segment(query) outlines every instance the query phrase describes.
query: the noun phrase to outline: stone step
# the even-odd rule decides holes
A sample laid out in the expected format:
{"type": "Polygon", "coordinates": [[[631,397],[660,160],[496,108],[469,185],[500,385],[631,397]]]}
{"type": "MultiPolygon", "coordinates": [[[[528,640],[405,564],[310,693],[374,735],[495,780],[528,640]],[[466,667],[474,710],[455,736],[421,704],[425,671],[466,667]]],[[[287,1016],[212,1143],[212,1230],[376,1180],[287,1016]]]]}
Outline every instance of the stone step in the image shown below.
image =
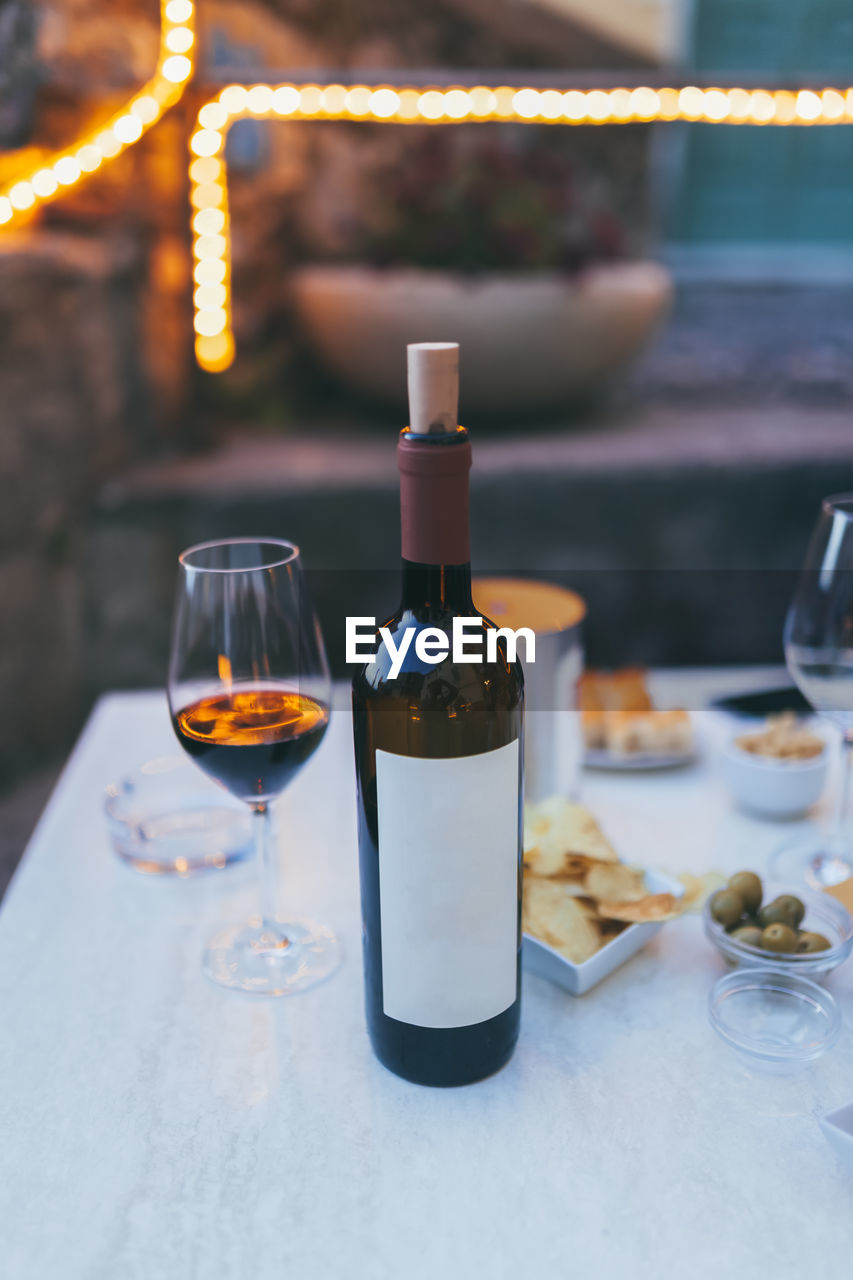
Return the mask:
{"type": "MultiPolygon", "coordinates": [[[[697,663],[779,661],[783,616],[822,496],[853,487],[853,422],[848,411],[794,407],[707,409],[651,405],[576,429],[476,436],[472,486],[472,542],[475,567],[481,572],[535,574],[571,585],[590,601],[587,644],[594,662],[697,663]]],[[[88,537],[85,567],[91,684],[99,687],[159,683],[164,677],[177,553],[192,542],[248,533],[290,537],[303,548],[336,670],[342,674],[344,614],[390,613],[398,591],[399,523],[393,434],[339,422],[319,424],[289,437],[234,432],[210,453],[137,466],[104,488],[88,537]]]]}

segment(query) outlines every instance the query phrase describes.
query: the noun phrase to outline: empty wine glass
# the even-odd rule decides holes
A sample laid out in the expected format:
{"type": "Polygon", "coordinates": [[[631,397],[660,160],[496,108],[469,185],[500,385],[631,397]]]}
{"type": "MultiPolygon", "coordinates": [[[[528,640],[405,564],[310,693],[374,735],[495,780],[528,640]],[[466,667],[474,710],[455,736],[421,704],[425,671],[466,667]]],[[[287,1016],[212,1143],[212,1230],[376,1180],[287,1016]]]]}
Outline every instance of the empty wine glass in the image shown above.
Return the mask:
{"type": "Polygon", "coordinates": [[[832,828],[805,841],[797,841],[779,850],[770,862],[774,879],[804,878],[817,889],[838,883],[853,874],[853,845],[847,823],[850,792],[850,759],[853,748],[853,493],[825,498],[808,550],[807,555],[786,619],[784,637],[786,660],[791,676],[814,709],[841,731],[841,776],[832,828]]]}
{"type": "Polygon", "coordinates": [[[320,745],[329,721],[330,677],[321,633],[306,590],[298,547],[284,540],[239,538],[196,545],[181,554],[167,691],[173,726],[183,748],[206,773],[251,807],[260,881],[260,917],[227,927],[210,941],[204,956],[204,970],[219,984],[254,993],[279,996],[303,990],[328,976],[338,964],[339,952],[334,936],[326,927],[305,921],[282,921],[276,912],[277,862],[269,806],[320,745]]]}

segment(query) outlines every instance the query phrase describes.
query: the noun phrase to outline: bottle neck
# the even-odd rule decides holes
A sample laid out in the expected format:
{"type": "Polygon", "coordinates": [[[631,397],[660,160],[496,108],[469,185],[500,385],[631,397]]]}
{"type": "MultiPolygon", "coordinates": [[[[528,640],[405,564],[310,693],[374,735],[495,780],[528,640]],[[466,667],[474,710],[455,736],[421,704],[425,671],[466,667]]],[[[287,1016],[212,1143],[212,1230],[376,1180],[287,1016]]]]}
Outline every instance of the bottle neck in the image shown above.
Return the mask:
{"type": "Polygon", "coordinates": [[[405,562],[424,567],[432,566],[439,574],[430,581],[441,581],[441,566],[457,568],[470,562],[469,525],[469,473],[471,462],[471,452],[466,430],[460,427],[453,434],[419,435],[405,429],[400,436],[397,453],[400,476],[402,555],[405,562]]]}
{"type": "Polygon", "coordinates": [[[437,612],[466,613],[473,610],[470,563],[445,565],[420,563],[403,558],[402,566],[402,609],[417,612],[426,608],[437,612]]]}

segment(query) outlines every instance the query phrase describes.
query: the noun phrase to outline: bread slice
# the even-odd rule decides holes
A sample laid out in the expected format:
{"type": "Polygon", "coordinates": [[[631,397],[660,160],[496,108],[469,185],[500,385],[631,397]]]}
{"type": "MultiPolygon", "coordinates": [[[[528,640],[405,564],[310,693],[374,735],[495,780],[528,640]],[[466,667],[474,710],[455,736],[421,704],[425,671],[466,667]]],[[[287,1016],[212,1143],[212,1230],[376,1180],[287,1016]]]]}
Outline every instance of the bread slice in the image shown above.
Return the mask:
{"type": "Polygon", "coordinates": [[[578,681],[578,704],[582,712],[591,711],[643,711],[652,709],[652,702],[647,688],[645,671],[640,668],[627,668],[615,671],[585,671],[578,681]]]}
{"type": "Polygon", "coordinates": [[[689,714],[683,709],[652,711],[644,713],[614,712],[607,717],[607,747],[616,756],[627,757],[638,754],[651,755],[688,755],[692,750],[692,727],[689,714]]]}

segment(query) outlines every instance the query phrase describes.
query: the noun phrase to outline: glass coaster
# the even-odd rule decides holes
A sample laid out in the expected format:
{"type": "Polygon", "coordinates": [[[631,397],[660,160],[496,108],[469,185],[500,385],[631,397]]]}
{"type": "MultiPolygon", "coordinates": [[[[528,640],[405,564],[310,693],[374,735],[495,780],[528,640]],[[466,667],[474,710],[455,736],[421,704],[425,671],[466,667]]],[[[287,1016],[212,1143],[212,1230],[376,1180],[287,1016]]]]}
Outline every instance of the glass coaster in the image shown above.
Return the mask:
{"type": "Polygon", "coordinates": [[[120,858],[138,871],[147,874],[172,874],[185,877],[204,871],[219,869],[250,856],[253,846],[249,809],[210,781],[185,758],[168,756],[150,760],[135,772],[106,788],[104,807],[113,848],[120,858]]]}
{"type": "Polygon", "coordinates": [[[749,967],[739,969],[719,979],[712,990],[709,1002],[709,1018],[716,1032],[751,1066],[779,1073],[796,1070],[817,1059],[836,1043],[841,1029],[841,1016],[835,1000],[825,989],[808,979],[772,968],[749,967]]]}

